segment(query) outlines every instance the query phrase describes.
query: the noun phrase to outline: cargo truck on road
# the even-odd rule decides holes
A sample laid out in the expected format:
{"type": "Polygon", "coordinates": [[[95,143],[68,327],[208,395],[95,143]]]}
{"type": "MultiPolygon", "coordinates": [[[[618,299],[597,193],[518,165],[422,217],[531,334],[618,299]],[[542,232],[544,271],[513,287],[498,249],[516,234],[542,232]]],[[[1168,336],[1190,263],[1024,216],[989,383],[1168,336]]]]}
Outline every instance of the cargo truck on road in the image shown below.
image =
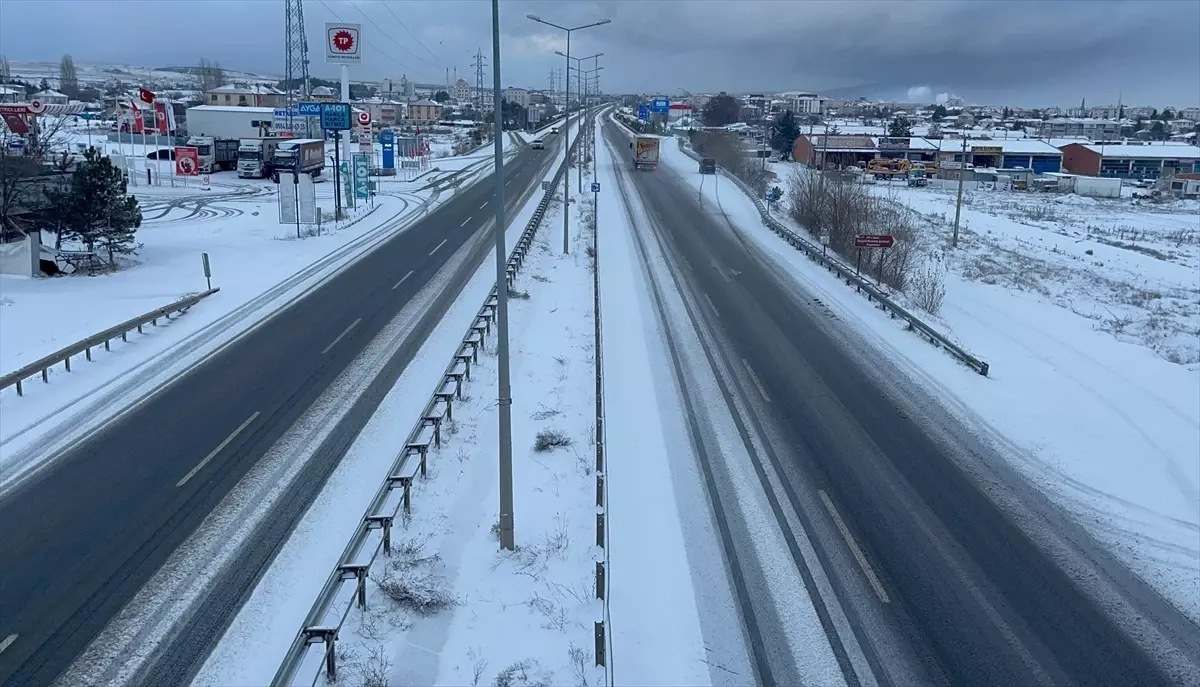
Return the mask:
{"type": "Polygon", "coordinates": [[[277,137],[263,137],[261,138],[242,138],[239,142],[237,161],[237,169],[239,178],[249,178],[264,179],[272,174],[274,156],[279,142],[289,140],[277,137]]]}
{"type": "Polygon", "coordinates": [[[286,139],[277,144],[272,163],[272,180],[279,184],[281,172],[288,172],[295,171],[301,174],[309,174],[315,179],[322,173],[325,166],[325,141],[321,139],[286,139]]]}
{"type": "Polygon", "coordinates": [[[200,174],[210,174],[222,170],[233,170],[237,167],[239,140],[235,139],[217,138],[210,136],[190,136],[186,145],[197,148],[198,165],[200,174]]]}
{"type": "Polygon", "coordinates": [[[633,149],[633,166],[635,170],[644,169],[656,170],[659,160],[660,140],[658,136],[638,134],[630,144],[631,149],[633,149]]]}

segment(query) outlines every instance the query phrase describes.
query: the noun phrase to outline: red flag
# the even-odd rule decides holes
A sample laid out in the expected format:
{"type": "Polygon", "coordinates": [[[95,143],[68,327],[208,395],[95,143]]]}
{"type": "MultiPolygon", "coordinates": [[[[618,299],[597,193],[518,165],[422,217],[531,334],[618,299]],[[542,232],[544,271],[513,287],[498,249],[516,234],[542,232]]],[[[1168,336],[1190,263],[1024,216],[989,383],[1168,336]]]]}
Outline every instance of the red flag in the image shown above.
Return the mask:
{"type": "Polygon", "coordinates": [[[132,122],[131,133],[143,133],[143,127],[144,125],[142,113],[139,108],[135,104],[131,102],[132,118],[132,122]]]}
{"type": "Polygon", "coordinates": [[[155,102],[155,110],[157,122],[157,131],[162,134],[167,134],[169,130],[168,125],[168,118],[165,104],[161,102],[155,102]]]}
{"type": "Polygon", "coordinates": [[[155,93],[147,89],[143,88],[139,88],[139,99],[147,104],[151,104],[155,102],[155,93]]]}

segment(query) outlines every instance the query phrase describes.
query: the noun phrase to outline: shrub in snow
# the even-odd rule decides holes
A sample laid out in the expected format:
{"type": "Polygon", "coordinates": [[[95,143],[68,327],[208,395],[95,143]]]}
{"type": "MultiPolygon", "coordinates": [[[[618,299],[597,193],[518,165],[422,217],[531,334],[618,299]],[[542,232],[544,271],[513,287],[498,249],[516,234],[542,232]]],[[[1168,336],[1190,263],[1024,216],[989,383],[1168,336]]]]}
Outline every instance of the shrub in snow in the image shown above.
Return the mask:
{"type": "Polygon", "coordinates": [[[544,429],[536,435],[534,449],[539,452],[546,452],[558,448],[571,446],[572,441],[569,436],[559,430],[544,429]]]}
{"type": "Polygon", "coordinates": [[[525,291],[521,291],[510,287],[508,290],[508,294],[509,298],[516,299],[527,300],[530,298],[530,294],[525,291]]]}
{"type": "Polygon", "coordinates": [[[378,587],[390,598],[399,605],[422,615],[430,615],[456,604],[457,600],[452,593],[446,579],[429,569],[439,561],[438,555],[422,557],[424,541],[410,539],[401,541],[393,550],[391,558],[378,574],[373,576],[378,587]]]}
{"type": "Polygon", "coordinates": [[[535,659],[524,659],[508,666],[498,673],[493,682],[493,687],[550,687],[552,675],[541,667],[535,659]]]}
{"type": "Polygon", "coordinates": [[[912,276],[906,289],[906,293],[918,307],[935,316],[943,305],[946,293],[945,284],[945,270],[940,263],[927,264],[912,276]]]}

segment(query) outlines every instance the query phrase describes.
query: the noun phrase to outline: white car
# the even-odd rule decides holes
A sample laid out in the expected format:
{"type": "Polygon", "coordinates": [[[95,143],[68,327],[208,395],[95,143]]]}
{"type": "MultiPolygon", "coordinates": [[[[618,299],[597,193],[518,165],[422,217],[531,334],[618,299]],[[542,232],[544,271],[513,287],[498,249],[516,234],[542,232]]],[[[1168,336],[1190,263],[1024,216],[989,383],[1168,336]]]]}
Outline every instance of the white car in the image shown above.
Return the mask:
{"type": "Polygon", "coordinates": [[[543,139],[539,138],[531,141],[531,147],[536,150],[541,150],[545,147],[543,139]]]}

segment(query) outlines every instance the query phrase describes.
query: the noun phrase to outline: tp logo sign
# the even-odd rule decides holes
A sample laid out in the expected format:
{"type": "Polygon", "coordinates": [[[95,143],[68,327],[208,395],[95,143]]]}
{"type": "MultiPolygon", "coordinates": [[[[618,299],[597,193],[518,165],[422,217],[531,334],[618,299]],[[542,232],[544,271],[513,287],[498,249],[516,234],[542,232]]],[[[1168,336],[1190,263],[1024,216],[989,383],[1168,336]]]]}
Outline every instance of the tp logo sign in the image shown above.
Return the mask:
{"type": "Polygon", "coordinates": [[[326,63],[333,64],[356,66],[362,64],[361,33],[361,25],[336,22],[325,23],[326,47],[326,63]]]}

